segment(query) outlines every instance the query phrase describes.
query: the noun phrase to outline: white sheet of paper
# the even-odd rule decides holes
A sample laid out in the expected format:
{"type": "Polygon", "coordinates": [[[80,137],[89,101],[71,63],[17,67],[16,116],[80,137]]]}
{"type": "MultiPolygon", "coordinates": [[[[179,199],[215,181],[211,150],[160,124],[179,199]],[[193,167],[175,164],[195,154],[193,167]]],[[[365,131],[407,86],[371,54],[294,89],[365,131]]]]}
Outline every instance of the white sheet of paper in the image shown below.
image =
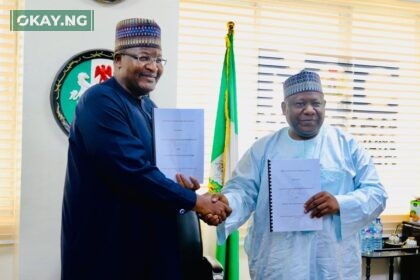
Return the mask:
{"type": "Polygon", "coordinates": [[[322,229],[322,219],[316,218],[311,219],[309,214],[304,214],[304,203],[313,195],[321,191],[320,178],[320,163],[318,159],[295,159],[291,160],[270,160],[271,192],[271,202],[272,228],[274,232],[297,231],[309,231],[322,229]]]}
{"type": "Polygon", "coordinates": [[[156,165],[167,177],[175,181],[175,174],[180,173],[188,177],[192,176],[199,180],[200,184],[203,182],[204,168],[204,109],[168,109],[154,108],[154,140],[156,165]]]}

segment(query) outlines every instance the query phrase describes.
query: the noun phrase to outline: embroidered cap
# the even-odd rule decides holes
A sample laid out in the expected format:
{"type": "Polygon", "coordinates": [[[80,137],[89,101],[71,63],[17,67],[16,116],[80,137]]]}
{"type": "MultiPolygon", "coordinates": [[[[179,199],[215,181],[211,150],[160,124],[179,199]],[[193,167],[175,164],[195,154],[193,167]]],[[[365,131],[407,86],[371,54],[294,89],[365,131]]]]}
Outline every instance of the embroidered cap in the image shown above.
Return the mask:
{"type": "Polygon", "coordinates": [[[318,74],[314,72],[304,70],[299,73],[288,78],[286,80],[283,85],[284,95],[284,99],[292,95],[297,93],[309,91],[313,91],[323,93],[320,78],[318,74]]]}
{"type": "Polygon", "coordinates": [[[115,46],[115,53],[123,49],[131,48],[136,47],[149,47],[161,49],[161,30],[159,26],[155,21],[151,19],[137,18],[132,18],[123,20],[117,23],[116,29],[115,46]]]}

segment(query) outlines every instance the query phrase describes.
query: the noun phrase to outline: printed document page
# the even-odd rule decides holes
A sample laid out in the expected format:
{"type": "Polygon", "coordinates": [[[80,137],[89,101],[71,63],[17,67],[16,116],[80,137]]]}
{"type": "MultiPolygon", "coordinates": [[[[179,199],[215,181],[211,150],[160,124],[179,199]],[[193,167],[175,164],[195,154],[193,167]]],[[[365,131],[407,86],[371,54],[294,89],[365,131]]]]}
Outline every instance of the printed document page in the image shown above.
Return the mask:
{"type": "Polygon", "coordinates": [[[313,195],[321,191],[320,178],[320,164],[318,159],[294,159],[292,160],[273,160],[269,161],[270,204],[270,216],[271,222],[270,226],[271,231],[279,232],[292,231],[309,231],[322,229],[322,219],[316,218],[311,219],[309,213],[304,214],[304,203],[313,195]]]}
{"type": "Polygon", "coordinates": [[[201,183],[203,182],[204,166],[204,109],[166,109],[154,108],[154,140],[156,165],[167,177],[175,181],[175,174],[180,173],[188,177],[193,176],[201,183]]]}

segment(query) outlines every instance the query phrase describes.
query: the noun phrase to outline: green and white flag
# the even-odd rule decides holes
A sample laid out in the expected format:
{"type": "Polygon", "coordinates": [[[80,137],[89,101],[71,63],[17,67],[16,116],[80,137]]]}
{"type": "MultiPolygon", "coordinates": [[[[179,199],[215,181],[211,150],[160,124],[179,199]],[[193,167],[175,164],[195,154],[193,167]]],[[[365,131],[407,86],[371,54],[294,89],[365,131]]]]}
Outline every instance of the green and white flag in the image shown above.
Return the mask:
{"type": "MultiPolygon", "coordinates": [[[[228,33],[225,38],[226,42],[226,50],[224,60],[218,104],[212,151],[211,162],[211,167],[209,181],[209,192],[220,192],[226,182],[230,177],[235,166],[238,160],[238,124],[237,113],[236,90],[236,81],[235,66],[233,46],[234,22],[228,22],[228,33]]],[[[237,230],[228,237],[225,245],[217,246],[216,257],[222,263],[224,270],[225,280],[239,280],[239,234],[237,230]]]]}

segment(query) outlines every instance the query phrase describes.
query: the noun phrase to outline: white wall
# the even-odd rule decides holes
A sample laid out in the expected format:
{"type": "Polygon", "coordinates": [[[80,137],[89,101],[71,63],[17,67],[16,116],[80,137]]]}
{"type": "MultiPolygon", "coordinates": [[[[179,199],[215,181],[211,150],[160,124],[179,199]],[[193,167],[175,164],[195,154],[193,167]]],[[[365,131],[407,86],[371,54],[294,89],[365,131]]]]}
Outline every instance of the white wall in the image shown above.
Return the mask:
{"type": "Polygon", "coordinates": [[[25,9],[83,9],[95,11],[95,32],[25,32],[23,107],[23,143],[21,203],[20,250],[19,274],[21,280],[59,280],[60,270],[60,243],[61,209],[63,186],[66,163],[67,138],[55,122],[49,103],[50,89],[56,73],[67,59],[82,51],[95,48],[105,48],[112,49],[114,45],[115,25],[121,19],[132,17],[144,17],[153,18],[161,25],[163,52],[169,61],[162,78],[152,97],[160,107],[176,106],[176,67],[178,20],[178,0],[127,0],[115,5],[103,5],[91,0],[54,1],[46,0],[26,0],[25,9]]]}
{"type": "Polygon", "coordinates": [[[14,270],[15,268],[13,255],[14,257],[14,247],[15,246],[11,245],[0,244],[0,279],[5,280],[9,280],[13,279],[14,270]]]}

